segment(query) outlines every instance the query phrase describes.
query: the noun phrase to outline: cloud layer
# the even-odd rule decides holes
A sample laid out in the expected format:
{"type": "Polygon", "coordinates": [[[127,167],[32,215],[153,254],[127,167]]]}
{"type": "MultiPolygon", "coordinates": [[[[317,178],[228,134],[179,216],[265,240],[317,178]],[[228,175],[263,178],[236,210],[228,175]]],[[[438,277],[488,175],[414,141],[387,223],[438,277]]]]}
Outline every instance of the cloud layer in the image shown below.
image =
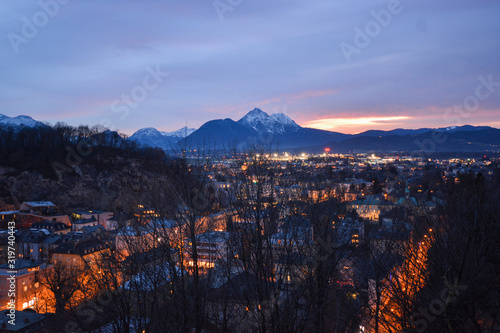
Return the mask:
{"type": "MultiPolygon", "coordinates": [[[[209,119],[230,117],[236,120],[256,106],[268,112],[285,112],[301,125],[352,133],[371,128],[382,129],[449,126],[457,121],[448,115],[469,96],[473,96],[481,78],[492,77],[493,82],[500,82],[500,40],[495,36],[500,29],[500,3],[495,1],[379,1],[367,0],[354,2],[281,0],[277,1],[250,0],[192,1],[129,0],[113,1],[44,0],[29,3],[7,0],[0,3],[0,112],[9,116],[25,114],[51,122],[62,120],[74,125],[104,123],[129,133],[143,127],[154,126],[162,130],[174,130],[184,126],[197,127],[209,119]],[[157,86],[143,86],[150,68],[169,73],[157,86]]],[[[493,85],[494,91],[466,116],[460,115],[464,123],[500,126],[500,86],[493,85]]]]}

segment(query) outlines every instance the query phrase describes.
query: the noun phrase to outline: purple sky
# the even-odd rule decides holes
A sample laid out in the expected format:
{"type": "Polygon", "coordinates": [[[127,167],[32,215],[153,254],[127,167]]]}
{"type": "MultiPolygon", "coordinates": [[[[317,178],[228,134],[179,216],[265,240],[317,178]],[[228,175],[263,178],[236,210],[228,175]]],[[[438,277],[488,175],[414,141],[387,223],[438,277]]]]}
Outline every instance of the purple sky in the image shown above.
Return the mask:
{"type": "Polygon", "coordinates": [[[500,2],[490,0],[394,1],[256,0],[191,0],[177,1],[155,0],[141,1],[53,0],[29,1],[5,0],[0,2],[0,113],[12,116],[23,114],[48,122],[64,121],[72,125],[104,123],[131,135],[138,128],[151,127],[171,131],[184,126],[198,127],[208,120],[228,117],[237,120],[256,106],[269,113],[283,112],[303,126],[353,133],[369,129],[439,127],[466,124],[500,127],[500,82],[500,23],[500,2]],[[149,73],[156,70],[163,72],[156,80],[149,73]],[[373,11],[379,14],[383,24],[375,22],[373,11]],[[136,97],[127,100],[122,97],[132,94],[136,97]]]}

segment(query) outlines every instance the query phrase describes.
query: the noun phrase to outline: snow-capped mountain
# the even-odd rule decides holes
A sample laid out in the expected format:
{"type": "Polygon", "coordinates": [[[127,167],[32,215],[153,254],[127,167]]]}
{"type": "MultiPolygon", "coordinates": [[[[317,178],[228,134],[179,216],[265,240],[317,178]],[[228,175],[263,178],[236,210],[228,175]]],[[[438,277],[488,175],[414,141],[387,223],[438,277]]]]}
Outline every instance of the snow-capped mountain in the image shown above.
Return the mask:
{"type": "Polygon", "coordinates": [[[22,115],[14,117],[10,117],[2,114],[0,114],[0,127],[3,128],[10,127],[15,129],[19,129],[23,127],[35,128],[36,127],[46,127],[46,125],[28,116],[22,115]]]}
{"type": "Polygon", "coordinates": [[[217,148],[232,147],[236,146],[242,148],[249,146],[264,145],[273,147],[278,146],[282,149],[314,146],[323,143],[342,140],[350,136],[350,135],[308,128],[303,128],[287,116],[281,113],[269,115],[265,112],[256,108],[236,122],[231,119],[225,119],[213,120],[206,123],[186,139],[188,144],[197,145],[209,145],[217,148]]]}
{"type": "MultiPolygon", "coordinates": [[[[436,145],[436,152],[461,152],[465,151],[478,152],[497,151],[500,146],[500,129],[484,126],[474,126],[468,125],[439,128],[397,129],[387,131],[377,130],[370,130],[354,135],[301,127],[286,115],[282,114],[275,114],[269,115],[256,107],[237,122],[229,118],[208,121],[197,130],[186,127],[174,132],[161,132],[154,128],[143,128],[134,133],[128,140],[135,141],[141,146],[157,147],[167,151],[179,149],[179,145],[189,148],[207,147],[211,149],[252,149],[259,148],[301,152],[309,151],[314,152],[321,152],[328,147],[333,152],[419,152],[422,148],[419,142],[433,141],[436,130],[447,136],[445,141],[436,145]]],[[[16,132],[20,132],[24,129],[46,129],[50,131],[51,127],[28,116],[11,117],[0,114],[0,130],[12,129],[16,132]]],[[[116,132],[108,130],[104,132],[105,141],[112,145],[122,138],[116,132]]],[[[98,139],[102,142],[102,136],[98,139]]]]}
{"type": "Polygon", "coordinates": [[[282,113],[275,114],[269,115],[260,109],[256,108],[247,114],[237,122],[242,125],[250,128],[258,132],[264,131],[275,134],[283,134],[287,132],[293,132],[298,130],[302,128],[286,115],[282,113]]]}
{"type": "Polygon", "coordinates": [[[170,137],[183,138],[185,138],[197,130],[193,128],[189,128],[186,126],[174,132],[160,132],[162,135],[170,137]]]}
{"type": "Polygon", "coordinates": [[[157,147],[168,150],[172,148],[182,139],[193,133],[196,130],[186,127],[173,132],[163,132],[151,127],[141,129],[135,132],[129,139],[143,146],[157,147]]]}
{"type": "Polygon", "coordinates": [[[452,133],[457,132],[478,131],[483,130],[490,129],[490,127],[484,126],[475,126],[465,125],[463,126],[455,126],[439,128],[427,128],[409,129],[405,129],[399,128],[391,130],[386,131],[382,130],[370,130],[357,134],[356,136],[378,137],[395,136],[414,135],[418,135],[430,132],[445,132],[452,133]]]}

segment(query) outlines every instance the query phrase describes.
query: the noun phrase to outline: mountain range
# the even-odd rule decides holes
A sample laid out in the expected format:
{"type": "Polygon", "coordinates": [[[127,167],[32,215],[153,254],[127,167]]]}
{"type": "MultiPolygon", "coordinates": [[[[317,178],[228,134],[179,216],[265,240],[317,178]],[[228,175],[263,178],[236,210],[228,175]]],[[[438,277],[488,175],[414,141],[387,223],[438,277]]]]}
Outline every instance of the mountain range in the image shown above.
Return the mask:
{"type": "Polygon", "coordinates": [[[209,121],[203,125],[197,130],[184,139],[184,143],[192,147],[207,146],[218,148],[235,148],[243,149],[254,146],[271,147],[281,149],[289,149],[313,146],[323,143],[341,141],[347,139],[349,135],[309,128],[304,128],[300,126],[286,115],[281,113],[269,115],[260,109],[256,108],[237,121],[228,118],[209,121]]]}
{"type": "MultiPolygon", "coordinates": [[[[203,147],[220,148],[235,148],[243,149],[255,146],[293,152],[322,152],[327,147],[333,152],[389,152],[406,151],[447,152],[496,151],[500,150],[500,130],[486,126],[457,126],[441,128],[397,129],[387,131],[379,130],[370,130],[357,134],[347,134],[302,127],[286,115],[281,113],[269,115],[260,109],[256,108],[237,121],[228,118],[209,121],[190,134],[176,142],[192,148],[203,147]]],[[[144,129],[135,133],[132,137],[140,144],[159,147],[165,147],[166,138],[153,133],[149,136],[144,136],[138,141],[136,135],[144,129]]]]}
{"type": "Polygon", "coordinates": [[[48,127],[43,123],[35,120],[31,117],[23,115],[20,115],[15,117],[11,117],[1,114],[0,115],[0,128],[11,128],[17,131],[23,128],[25,128],[48,127]]]}
{"type": "MultiPolygon", "coordinates": [[[[163,132],[151,127],[140,129],[127,139],[141,146],[150,147],[157,147],[168,151],[182,146],[192,149],[203,147],[218,149],[231,149],[236,148],[240,150],[256,147],[271,149],[281,151],[318,153],[327,148],[332,152],[396,152],[400,151],[411,152],[419,151],[434,152],[484,152],[500,150],[500,129],[484,126],[473,126],[467,125],[442,128],[396,129],[388,131],[378,130],[371,130],[356,134],[347,134],[302,127],[286,115],[281,113],[270,115],[260,109],[256,108],[237,121],[228,118],[208,121],[198,129],[185,127],[175,132],[163,132]]],[[[46,125],[27,116],[9,117],[0,114],[0,128],[10,127],[16,130],[26,127],[32,128],[46,125]]]]}
{"type": "Polygon", "coordinates": [[[134,133],[129,139],[143,146],[156,147],[166,150],[169,150],[176,147],[180,140],[181,140],[192,134],[195,130],[186,126],[179,130],[172,132],[163,132],[151,127],[141,129],[134,133]]]}

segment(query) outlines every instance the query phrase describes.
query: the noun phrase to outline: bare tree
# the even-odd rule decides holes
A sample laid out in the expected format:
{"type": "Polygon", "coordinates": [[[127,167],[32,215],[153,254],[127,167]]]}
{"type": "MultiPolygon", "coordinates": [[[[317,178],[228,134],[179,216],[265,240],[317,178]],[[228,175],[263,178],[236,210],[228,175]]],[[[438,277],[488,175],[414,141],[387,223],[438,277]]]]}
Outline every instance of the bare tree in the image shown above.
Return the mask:
{"type": "Polygon", "coordinates": [[[59,262],[54,264],[52,269],[43,271],[40,282],[49,292],[47,303],[49,307],[54,308],[57,316],[63,316],[67,310],[73,309],[83,300],[84,296],[82,292],[82,280],[84,275],[82,270],[76,267],[70,267],[59,262]]]}

